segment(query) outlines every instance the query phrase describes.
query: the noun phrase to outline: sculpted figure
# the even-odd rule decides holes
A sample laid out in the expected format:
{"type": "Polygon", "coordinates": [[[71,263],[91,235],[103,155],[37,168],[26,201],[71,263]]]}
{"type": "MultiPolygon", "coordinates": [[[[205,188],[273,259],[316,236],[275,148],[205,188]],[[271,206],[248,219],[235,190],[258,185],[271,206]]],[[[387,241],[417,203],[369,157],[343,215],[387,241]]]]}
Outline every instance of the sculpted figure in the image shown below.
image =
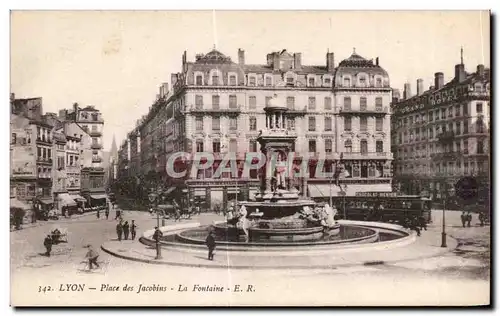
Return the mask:
{"type": "Polygon", "coordinates": [[[286,189],[286,170],[287,172],[285,157],[284,159],[283,154],[280,153],[277,160],[275,172],[275,176],[277,181],[276,186],[277,184],[277,188],[284,189],[286,189]]]}

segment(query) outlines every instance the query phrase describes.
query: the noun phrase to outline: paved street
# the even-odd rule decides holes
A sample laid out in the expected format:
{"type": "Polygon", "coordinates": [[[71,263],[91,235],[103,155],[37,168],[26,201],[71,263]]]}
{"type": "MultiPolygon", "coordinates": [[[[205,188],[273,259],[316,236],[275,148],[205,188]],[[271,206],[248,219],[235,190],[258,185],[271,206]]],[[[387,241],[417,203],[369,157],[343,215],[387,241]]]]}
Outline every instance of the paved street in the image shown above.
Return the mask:
{"type": "MultiPolygon", "coordinates": [[[[178,305],[201,304],[216,305],[249,304],[258,298],[260,304],[343,304],[356,305],[401,303],[416,304],[456,304],[458,299],[464,304],[485,304],[489,288],[488,274],[478,275],[476,269],[484,269],[480,259],[453,253],[441,258],[388,265],[364,267],[350,267],[327,270],[238,270],[183,268],[141,263],[119,259],[101,252],[99,261],[104,263],[102,269],[90,273],[84,271],[82,260],[86,251],[83,246],[90,243],[98,249],[101,243],[114,239],[116,221],[99,219],[92,216],[77,219],[73,222],[59,225],[68,228],[70,243],[54,246],[54,256],[47,258],[38,254],[44,251],[42,238],[55,224],[11,232],[12,303],[17,304],[28,303],[35,304],[131,304],[140,305],[171,304],[178,305]],[[255,292],[247,295],[226,293],[197,293],[192,290],[196,284],[203,286],[222,285],[232,289],[236,285],[243,287],[250,285],[258,286],[255,292]],[[84,300],[73,292],[60,292],[60,286],[67,283],[81,283],[97,289],[87,293],[84,300]],[[102,284],[123,286],[127,284],[134,286],[135,290],[116,297],[114,292],[100,291],[102,284]],[[168,293],[159,292],[137,293],[138,284],[168,286],[168,293]],[[38,293],[39,286],[52,286],[53,292],[38,293]],[[327,297],[316,293],[332,293],[327,297]],[[187,292],[179,292],[185,285],[187,292]],[[384,293],[381,297],[372,293],[384,293]],[[295,297],[300,294],[300,301],[295,297]]],[[[469,240],[489,235],[489,227],[459,228],[457,224],[457,212],[447,212],[449,234],[469,240]]],[[[125,212],[124,220],[136,219],[139,226],[139,234],[155,225],[156,219],[147,213],[125,212]]],[[[207,222],[217,219],[216,215],[203,216],[202,221],[207,222]]],[[[439,229],[440,221],[437,216],[431,229],[439,229]]]]}

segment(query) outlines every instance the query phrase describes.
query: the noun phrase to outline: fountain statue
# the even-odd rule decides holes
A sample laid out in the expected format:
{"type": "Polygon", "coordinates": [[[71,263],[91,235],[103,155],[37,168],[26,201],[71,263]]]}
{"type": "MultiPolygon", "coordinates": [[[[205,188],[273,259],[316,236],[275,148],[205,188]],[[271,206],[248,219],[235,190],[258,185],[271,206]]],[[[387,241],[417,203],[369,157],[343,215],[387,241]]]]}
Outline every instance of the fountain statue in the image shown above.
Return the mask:
{"type": "Polygon", "coordinates": [[[226,225],[220,224],[215,226],[216,234],[227,236],[231,226],[237,228],[237,236],[232,238],[239,241],[239,236],[249,241],[297,241],[320,240],[325,234],[335,235],[340,233],[340,225],[334,219],[336,211],[328,205],[323,208],[318,208],[315,202],[309,199],[301,197],[295,187],[291,188],[291,182],[287,174],[289,169],[287,157],[293,147],[296,136],[285,129],[285,119],[288,108],[275,97],[268,104],[265,109],[266,113],[266,129],[262,130],[257,138],[263,155],[267,158],[261,178],[261,189],[255,196],[255,201],[238,201],[239,211],[234,208],[233,218],[228,218],[226,225]]]}

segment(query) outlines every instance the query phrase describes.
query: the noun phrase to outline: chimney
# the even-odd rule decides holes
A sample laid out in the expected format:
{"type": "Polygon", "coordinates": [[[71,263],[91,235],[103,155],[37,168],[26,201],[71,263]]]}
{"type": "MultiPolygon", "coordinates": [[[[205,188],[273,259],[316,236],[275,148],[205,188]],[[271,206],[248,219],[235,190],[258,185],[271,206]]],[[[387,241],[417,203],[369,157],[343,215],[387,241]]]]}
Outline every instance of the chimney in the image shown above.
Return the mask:
{"type": "Polygon", "coordinates": [[[459,64],[455,65],[455,79],[459,81],[457,82],[463,82],[465,79],[466,75],[465,71],[464,64],[459,64]]]}
{"type": "Polygon", "coordinates": [[[481,76],[485,76],[484,75],[485,71],[484,73],[485,68],[484,65],[480,64],[477,67],[477,75],[481,76]]]}
{"type": "Polygon", "coordinates": [[[66,118],[67,110],[63,109],[61,110],[59,110],[59,118],[62,120],[66,120],[66,118]]]}
{"type": "Polygon", "coordinates": [[[78,109],[78,103],[74,103],[73,106],[73,110],[75,114],[76,115],[77,115],[78,109]]]}
{"type": "Polygon", "coordinates": [[[166,96],[167,95],[169,90],[169,86],[168,83],[164,82],[166,83],[162,83],[163,91],[163,96],[166,96]]]}
{"type": "Polygon", "coordinates": [[[171,75],[171,83],[172,87],[175,87],[176,83],[177,83],[178,75],[179,74],[173,73],[171,75]]]}
{"type": "Polygon", "coordinates": [[[244,65],[245,63],[245,51],[239,48],[238,51],[238,61],[239,65],[244,65]]]}
{"type": "Polygon", "coordinates": [[[280,62],[279,53],[274,52],[276,53],[273,53],[273,70],[278,70],[280,69],[280,65],[279,60],[280,62]]]}
{"type": "Polygon", "coordinates": [[[404,86],[403,97],[405,100],[410,98],[412,96],[411,93],[411,87],[410,83],[405,83],[404,86]]]}
{"type": "Polygon", "coordinates": [[[419,95],[419,96],[423,94],[424,90],[423,79],[417,79],[417,95],[419,95]]]}
{"type": "Polygon", "coordinates": [[[435,84],[434,86],[436,90],[437,90],[441,89],[444,85],[444,74],[442,72],[439,72],[435,73],[435,84]]]}
{"type": "Polygon", "coordinates": [[[395,103],[399,101],[400,97],[400,93],[399,89],[393,89],[393,92],[392,97],[393,103],[395,103]]]}
{"type": "Polygon", "coordinates": [[[294,68],[297,69],[301,69],[302,66],[301,61],[301,53],[294,53],[294,68]]]}
{"type": "Polygon", "coordinates": [[[376,66],[379,66],[379,57],[376,57],[376,66]]]}
{"type": "Polygon", "coordinates": [[[334,72],[335,67],[334,60],[334,53],[332,53],[328,52],[326,56],[326,60],[327,70],[329,72],[334,72]]]}

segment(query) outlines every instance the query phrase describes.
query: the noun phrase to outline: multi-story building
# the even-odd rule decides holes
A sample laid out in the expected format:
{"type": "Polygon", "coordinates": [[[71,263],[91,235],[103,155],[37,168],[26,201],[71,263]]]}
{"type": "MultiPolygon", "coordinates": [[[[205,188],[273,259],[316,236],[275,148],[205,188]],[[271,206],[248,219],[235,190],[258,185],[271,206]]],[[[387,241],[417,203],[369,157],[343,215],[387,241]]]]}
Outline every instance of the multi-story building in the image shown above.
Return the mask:
{"type": "MultiPolygon", "coordinates": [[[[216,158],[213,167],[199,173],[196,179],[164,179],[168,186],[174,186],[186,181],[190,199],[202,200],[208,205],[216,203],[225,203],[229,199],[249,199],[259,186],[257,172],[251,173],[248,179],[233,179],[226,173],[222,179],[212,179],[213,172],[218,168],[225,152],[235,152],[240,170],[246,153],[259,151],[256,140],[260,131],[266,128],[265,107],[272,100],[286,106],[285,124],[289,132],[297,136],[293,149],[298,162],[302,159],[309,159],[310,169],[300,188],[303,194],[318,197],[341,194],[339,188],[331,185],[330,179],[323,179],[316,176],[316,166],[320,159],[324,160],[325,172],[331,172],[340,161],[346,170],[346,177],[339,182],[347,186],[346,193],[351,196],[360,191],[391,191],[390,114],[391,89],[387,72],[379,65],[378,60],[367,60],[355,53],[335,67],[333,52],[326,54],[326,65],[303,65],[301,53],[292,54],[285,50],[268,54],[266,64],[246,64],[244,51],[239,49],[237,63],[218,51],[213,50],[205,55],[197,55],[195,62],[188,62],[185,53],[182,58],[182,72],[171,76],[172,92],[165,100],[159,98],[139,128],[141,140],[141,173],[154,171],[149,162],[152,158],[157,164],[157,170],[165,170],[164,164],[156,161],[165,152],[165,162],[173,152],[182,151],[193,154],[197,152],[213,152],[216,158]]],[[[177,160],[174,168],[181,169],[191,162],[177,160]]]]}
{"type": "Polygon", "coordinates": [[[392,109],[394,114],[392,124],[392,150],[395,156],[394,168],[396,181],[403,192],[413,194],[428,194],[434,198],[440,199],[453,193],[455,183],[464,176],[472,176],[477,178],[479,184],[485,188],[489,188],[489,172],[490,70],[479,64],[476,71],[471,73],[466,72],[463,62],[456,65],[453,79],[445,84],[443,72],[436,72],[434,82],[430,89],[424,90],[422,79],[417,80],[417,94],[412,96],[410,84],[406,84],[402,99],[393,99],[392,109]]]}

